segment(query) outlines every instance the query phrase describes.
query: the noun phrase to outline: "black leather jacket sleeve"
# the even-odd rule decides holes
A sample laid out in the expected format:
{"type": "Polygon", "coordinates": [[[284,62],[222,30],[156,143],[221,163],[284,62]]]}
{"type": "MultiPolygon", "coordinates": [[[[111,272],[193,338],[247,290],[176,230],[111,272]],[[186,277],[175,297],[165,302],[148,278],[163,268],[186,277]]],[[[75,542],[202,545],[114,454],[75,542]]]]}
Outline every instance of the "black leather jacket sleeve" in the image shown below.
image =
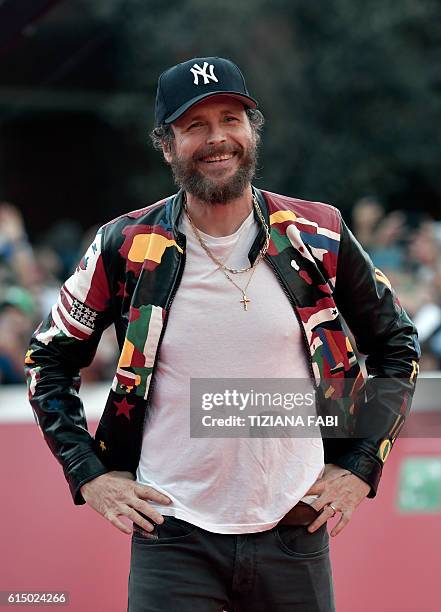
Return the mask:
{"type": "MultiPolygon", "coordinates": [[[[93,333],[84,339],[78,339],[57,322],[57,318],[54,314],[55,305],[49,315],[34,333],[31,339],[25,362],[25,371],[28,381],[29,397],[35,418],[51,451],[62,466],[76,505],[84,502],[79,489],[86,482],[108,471],[95,452],[93,439],[88,430],[83,404],[78,394],[80,387],[80,369],[86,367],[92,362],[103,331],[110,323],[109,312],[105,309],[97,312],[93,333]]],[[[87,308],[87,300],[79,300],[82,271],[79,266],[70,279],[69,290],[71,297],[78,297],[75,308],[87,308]]],[[[95,294],[94,306],[98,299],[105,305],[110,297],[106,294],[106,283],[102,283],[101,295],[95,294]]],[[[100,283],[95,285],[95,291],[99,291],[100,283]]],[[[60,301],[64,288],[64,284],[60,294],[60,301]]]]}
{"type": "Polygon", "coordinates": [[[338,258],[335,292],[335,301],[354,337],[359,351],[366,356],[367,382],[365,403],[359,407],[356,432],[352,438],[339,447],[347,450],[331,461],[343,467],[365,480],[371,487],[369,497],[375,497],[384,461],[400,430],[408,413],[416,379],[420,354],[416,328],[400,304],[394,291],[385,275],[375,266],[342,219],[340,248],[338,258]],[[387,453],[382,452],[381,448],[387,448],[387,453]],[[366,437],[367,430],[373,434],[366,437]]]}

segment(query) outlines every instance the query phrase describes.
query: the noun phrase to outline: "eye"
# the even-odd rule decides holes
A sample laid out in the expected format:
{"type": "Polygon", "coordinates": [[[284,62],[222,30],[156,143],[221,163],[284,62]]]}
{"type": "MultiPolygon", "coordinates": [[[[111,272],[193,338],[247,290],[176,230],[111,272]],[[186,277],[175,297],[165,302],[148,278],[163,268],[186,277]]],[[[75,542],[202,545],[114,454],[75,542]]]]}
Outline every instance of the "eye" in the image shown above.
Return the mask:
{"type": "Polygon", "coordinates": [[[236,122],[240,120],[236,117],[232,116],[226,116],[225,120],[228,122],[236,122]]]}
{"type": "Polygon", "coordinates": [[[202,122],[198,121],[199,122],[194,122],[189,125],[187,129],[190,130],[201,126],[202,124],[202,122]]]}

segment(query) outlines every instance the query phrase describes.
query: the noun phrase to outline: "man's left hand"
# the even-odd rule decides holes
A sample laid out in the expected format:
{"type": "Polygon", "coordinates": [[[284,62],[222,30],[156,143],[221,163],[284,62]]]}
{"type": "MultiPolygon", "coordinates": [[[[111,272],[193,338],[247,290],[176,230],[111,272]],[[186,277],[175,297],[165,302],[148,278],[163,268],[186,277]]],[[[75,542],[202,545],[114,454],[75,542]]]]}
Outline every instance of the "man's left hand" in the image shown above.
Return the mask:
{"type": "Polygon", "coordinates": [[[350,520],[353,512],[370,491],[370,486],[364,481],[349,471],[334,464],[326,464],[323,476],[317,480],[307,492],[306,495],[320,495],[311,505],[318,511],[323,510],[320,514],[308,527],[308,531],[312,533],[338,512],[341,513],[340,519],[329,534],[332,536],[338,535],[350,520]],[[337,511],[335,511],[330,505],[331,503],[337,511]]]}

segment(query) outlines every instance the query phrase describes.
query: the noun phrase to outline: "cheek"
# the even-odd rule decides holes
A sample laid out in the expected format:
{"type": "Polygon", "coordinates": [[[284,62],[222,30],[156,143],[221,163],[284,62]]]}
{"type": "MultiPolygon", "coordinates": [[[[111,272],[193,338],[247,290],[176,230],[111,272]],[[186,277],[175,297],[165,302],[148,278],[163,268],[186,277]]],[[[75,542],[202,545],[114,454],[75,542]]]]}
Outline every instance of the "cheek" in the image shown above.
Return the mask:
{"type": "Polygon", "coordinates": [[[250,129],[244,129],[240,134],[236,134],[236,138],[235,138],[244,148],[248,148],[255,145],[255,136],[254,132],[250,129]]]}
{"type": "Polygon", "coordinates": [[[176,143],[174,152],[179,158],[188,159],[192,157],[197,150],[201,143],[196,143],[193,138],[192,140],[185,138],[176,143]]]}

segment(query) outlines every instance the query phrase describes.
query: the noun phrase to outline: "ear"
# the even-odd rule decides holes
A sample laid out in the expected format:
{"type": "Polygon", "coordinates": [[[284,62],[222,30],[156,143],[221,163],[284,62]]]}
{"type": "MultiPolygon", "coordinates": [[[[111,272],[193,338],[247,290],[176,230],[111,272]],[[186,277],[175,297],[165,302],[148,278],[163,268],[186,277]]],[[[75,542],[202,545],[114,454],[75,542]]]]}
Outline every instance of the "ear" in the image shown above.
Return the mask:
{"type": "Polygon", "coordinates": [[[172,159],[171,151],[171,147],[170,146],[166,141],[163,141],[162,144],[162,149],[164,158],[167,163],[170,164],[172,159]]]}

